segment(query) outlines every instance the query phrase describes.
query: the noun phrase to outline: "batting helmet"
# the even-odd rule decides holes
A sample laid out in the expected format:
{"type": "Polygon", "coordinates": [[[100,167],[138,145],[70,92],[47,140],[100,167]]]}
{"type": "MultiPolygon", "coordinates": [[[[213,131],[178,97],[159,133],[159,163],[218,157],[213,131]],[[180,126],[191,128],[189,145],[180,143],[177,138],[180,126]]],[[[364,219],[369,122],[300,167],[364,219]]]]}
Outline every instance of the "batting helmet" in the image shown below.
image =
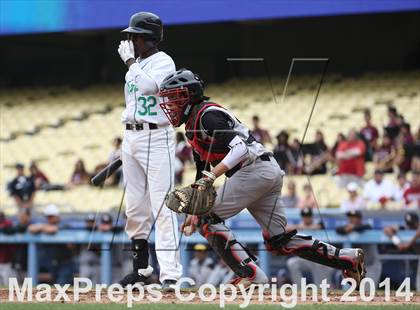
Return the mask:
{"type": "Polygon", "coordinates": [[[122,32],[128,33],[139,34],[143,35],[147,41],[151,41],[156,44],[157,44],[163,40],[163,24],[160,18],[156,15],[152,13],[148,12],[140,12],[131,16],[128,28],[124,29],[122,32]]]}
{"type": "Polygon", "coordinates": [[[163,103],[160,105],[170,121],[171,121],[172,125],[176,127],[185,122],[192,105],[209,99],[208,97],[204,96],[204,90],[205,86],[204,83],[198,75],[186,69],[181,69],[168,76],[162,81],[159,94],[163,99],[163,103]]]}

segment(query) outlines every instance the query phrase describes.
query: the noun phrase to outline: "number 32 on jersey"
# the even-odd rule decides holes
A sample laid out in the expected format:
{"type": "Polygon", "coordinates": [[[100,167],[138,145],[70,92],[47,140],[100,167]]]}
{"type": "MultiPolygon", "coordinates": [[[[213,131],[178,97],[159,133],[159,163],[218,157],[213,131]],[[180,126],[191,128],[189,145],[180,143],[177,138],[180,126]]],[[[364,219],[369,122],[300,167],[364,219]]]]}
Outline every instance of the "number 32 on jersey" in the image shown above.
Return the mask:
{"type": "Polygon", "coordinates": [[[153,111],[155,107],[157,104],[157,100],[155,96],[151,95],[152,96],[139,96],[137,99],[137,105],[136,103],[137,110],[137,114],[141,116],[153,116],[157,115],[157,111],[153,111]]]}

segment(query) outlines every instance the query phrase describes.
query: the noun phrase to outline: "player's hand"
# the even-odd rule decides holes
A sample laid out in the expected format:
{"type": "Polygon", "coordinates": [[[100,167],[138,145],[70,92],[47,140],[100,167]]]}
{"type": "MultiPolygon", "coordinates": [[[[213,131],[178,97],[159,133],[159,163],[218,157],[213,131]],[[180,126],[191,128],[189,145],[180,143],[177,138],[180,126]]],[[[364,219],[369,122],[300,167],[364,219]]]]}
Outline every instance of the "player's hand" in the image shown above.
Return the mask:
{"type": "Polygon", "coordinates": [[[408,243],[401,243],[397,245],[398,250],[401,251],[406,251],[410,248],[410,244],[408,243]]]}
{"type": "Polygon", "coordinates": [[[203,177],[201,178],[191,185],[193,187],[203,191],[207,189],[212,186],[216,178],[216,177],[212,172],[204,171],[203,172],[203,177]]]}
{"type": "Polygon", "coordinates": [[[133,59],[135,59],[135,55],[133,42],[128,40],[123,40],[125,41],[121,41],[119,46],[118,48],[118,52],[123,62],[126,64],[128,60],[133,59]]]}
{"type": "Polygon", "coordinates": [[[194,215],[188,215],[186,218],[185,222],[183,224],[182,223],[180,228],[183,233],[187,236],[191,236],[196,230],[198,222],[198,217],[194,215]]]}

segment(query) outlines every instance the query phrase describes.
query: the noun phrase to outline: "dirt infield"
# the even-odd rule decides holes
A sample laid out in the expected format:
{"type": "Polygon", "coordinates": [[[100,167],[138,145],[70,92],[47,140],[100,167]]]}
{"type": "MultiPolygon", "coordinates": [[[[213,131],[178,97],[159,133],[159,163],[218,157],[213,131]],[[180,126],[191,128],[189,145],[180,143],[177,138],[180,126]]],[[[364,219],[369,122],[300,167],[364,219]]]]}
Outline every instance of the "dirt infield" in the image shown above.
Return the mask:
{"type": "MultiPolygon", "coordinates": [[[[313,300],[310,291],[304,301],[300,292],[297,295],[297,305],[311,304],[362,305],[420,305],[420,292],[413,292],[413,296],[408,302],[403,298],[395,297],[395,291],[391,291],[390,297],[390,301],[385,300],[385,296],[383,291],[377,291],[375,297],[370,301],[365,301],[361,299],[358,291],[348,296],[356,297],[355,301],[342,301],[343,291],[328,291],[329,302],[323,301],[320,294],[317,295],[317,300],[313,300]]],[[[93,290],[87,293],[81,294],[79,300],[75,300],[73,289],[66,290],[66,294],[69,300],[65,300],[62,298],[56,299],[58,291],[55,289],[51,289],[51,302],[60,303],[93,304],[91,303],[104,304],[114,303],[127,304],[127,295],[123,294],[120,301],[111,300],[108,295],[106,290],[102,291],[100,295],[93,290]]],[[[220,304],[221,296],[219,291],[214,297],[214,300],[203,302],[199,297],[197,292],[192,290],[185,290],[180,293],[185,296],[191,293],[197,295],[190,301],[182,301],[173,293],[162,293],[162,298],[158,301],[150,301],[147,297],[151,295],[146,292],[141,300],[133,301],[133,304],[149,304],[153,303],[160,304],[220,304]]],[[[290,303],[289,299],[281,299],[280,294],[276,294],[276,300],[272,300],[272,291],[264,291],[263,300],[254,292],[249,303],[254,305],[261,304],[273,304],[290,303]]],[[[0,303],[15,302],[19,302],[15,293],[13,300],[9,299],[9,289],[5,288],[0,288],[0,303]]],[[[234,302],[226,300],[231,296],[226,294],[225,304],[241,304],[245,300],[239,293],[234,302]]],[[[32,297],[32,303],[37,302],[35,297],[38,292],[34,287],[32,297]]],[[[28,302],[27,294],[22,302],[28,302]]],[[[134,292],[132,296],[139,297],[138,293],[134,292]]],[[[206,291],[205,296],[209,297],[210,293],[206,291]]]]}

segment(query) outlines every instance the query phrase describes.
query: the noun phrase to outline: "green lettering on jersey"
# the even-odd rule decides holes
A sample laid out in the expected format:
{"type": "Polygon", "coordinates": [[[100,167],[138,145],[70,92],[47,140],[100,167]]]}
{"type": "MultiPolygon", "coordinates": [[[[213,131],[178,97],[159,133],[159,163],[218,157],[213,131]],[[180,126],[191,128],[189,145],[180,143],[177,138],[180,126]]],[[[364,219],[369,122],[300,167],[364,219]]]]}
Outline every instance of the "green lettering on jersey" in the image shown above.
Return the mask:
{"type": "Polygon", "coordinates": [[[157,104],[157,100],[155,96],[149,96],[147,97],[141,96],[137,98],[137,99],[140,104],[141,108],[136,112],[141,116],[146,116],[144,115],[153,116],[157,115],[157,112],[152,110],[157,104]]]}
{"type": "Polygon", "coordinates": [[[127,82],[128,90],[129,93],[132,93],[139,90],[137,86],[133,83],[131,82],[127,82]]]}

